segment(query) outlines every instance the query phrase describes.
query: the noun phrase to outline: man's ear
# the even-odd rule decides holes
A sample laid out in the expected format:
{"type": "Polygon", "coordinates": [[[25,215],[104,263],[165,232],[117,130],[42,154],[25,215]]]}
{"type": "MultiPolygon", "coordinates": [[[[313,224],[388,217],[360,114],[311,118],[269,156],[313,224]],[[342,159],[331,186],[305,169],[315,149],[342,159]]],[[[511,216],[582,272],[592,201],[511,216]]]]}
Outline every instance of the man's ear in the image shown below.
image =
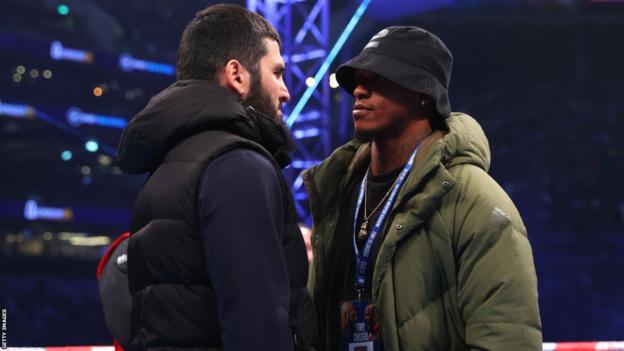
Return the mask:
{"type": "Polygon", "coordinates": [[[251,76],[249,72],[245,67],[245,66],[235,59],[230,59],[225,65],[219,75],[218,80],[220,85],[231,90],[239,95],[242,99],[246,98],[249,92],[251,84],[251,76]]]}

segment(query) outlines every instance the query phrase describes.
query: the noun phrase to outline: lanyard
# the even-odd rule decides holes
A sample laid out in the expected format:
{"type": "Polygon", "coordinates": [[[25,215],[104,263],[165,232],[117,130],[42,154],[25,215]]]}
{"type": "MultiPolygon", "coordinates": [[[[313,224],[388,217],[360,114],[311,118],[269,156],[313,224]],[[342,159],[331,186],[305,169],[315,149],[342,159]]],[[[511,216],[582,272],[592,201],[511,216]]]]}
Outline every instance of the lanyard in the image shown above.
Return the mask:
{"type": "Polygon", "coordinates": [[[363,291],[365,286],[366,272],[369,261],[372,248],[379,233],[386,219],[397,194],[405,180],[414,163],[415,156],[419,147],[418,145],[398,176],[397,180],[393,187],[389,196],[385,203],[379,216],[375,222],[367,239],[363,252],[359,252],[356,240],[357,230],[356,232],[359,210],[363,201],[365,189],[370,168],[367,171],[361,183],[355,213],[353,228],[353,244],[356,261],[356,289],[359,297],[363,291]]]}

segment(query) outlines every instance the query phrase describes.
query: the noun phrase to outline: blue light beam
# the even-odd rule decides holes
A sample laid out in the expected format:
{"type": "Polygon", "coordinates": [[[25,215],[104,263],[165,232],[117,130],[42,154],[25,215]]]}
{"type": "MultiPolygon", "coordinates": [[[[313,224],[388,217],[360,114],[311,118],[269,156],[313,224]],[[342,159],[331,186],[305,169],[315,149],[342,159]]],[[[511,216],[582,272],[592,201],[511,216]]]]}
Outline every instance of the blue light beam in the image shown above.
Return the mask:
{"type": "Polygon", "coordinates": [[[121,70],[125,72],[129,72],[135,70],[139,71],[143,71],[151,73],[167,75],[175,75],[175,67],[168,64],[149,61],[135,58],[127,53],[122,53],[119,57],[118,63],[121,70]]]}
{"type": "Polygon", "coordinates": [[[90,113],[83,112],[79,108],[75,107],[70,107],[67,111],[66,115],[66,119],[69,124],[74,127],[79,126],[83,124],[93,125],[112,128],[124,129],[127,124],[127,122],[123,117],[101,115],[90,113]]]}
{"type": "Polygon", "coordinates": [[[334,45],[329,54],[314,77],[314,83],[309,86],[295,106],[293,110],[290,114],[286,122],[289,128],[291,127],[302,111],[325,74],[326,74],[331,64],[360,20],[369,4],[373,0],[363,0],[334,45]]]}
{"type": "MultiPolygon", "coordinates": [[[[41,120],[85,142],[91,140],[76,129],[65,123],[47,114],[40,110],[36,110],[36,117],[41,120]]],[[[116,156],[117,152],[116,148],[103,144],[99,144],[99,149],[111,156],[116,156]]]]}

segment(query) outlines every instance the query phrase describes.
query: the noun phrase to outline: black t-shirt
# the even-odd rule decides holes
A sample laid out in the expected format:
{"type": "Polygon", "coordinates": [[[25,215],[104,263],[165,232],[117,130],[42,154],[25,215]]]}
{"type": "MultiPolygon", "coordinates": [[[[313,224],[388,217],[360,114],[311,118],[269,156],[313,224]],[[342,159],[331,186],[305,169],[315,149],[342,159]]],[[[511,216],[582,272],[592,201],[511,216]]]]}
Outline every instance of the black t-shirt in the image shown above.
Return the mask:
{"type": "MultiPolygon", "coordinates": [[[[328,351],[339,350],[340,336],[339,314],[341,302],[356,299],[355,278],[355,255],[353,247],[353,222],[362,176],[358,180],[355,186],[350,190],[342,203],[333,245],[329,248],[330,252],[328,264],[331,269],[328,279],[328,301],[330,314],[326,327],[328,346],[328,351]]],[[[376,207],[390,189],[403,167],[384,174],[375,176],[369,175],[367,186],[368,195],[367,200],[368,215],[376,207]]],[[[375,241],[367,269],[364,298],[370,299],[372,294],[372,277],[374,266],[380,246],[384,239],[384,232],[383,227],[375,241]]],[[[383,203],[369,221],[368,228],[369,234],[383,207],[383,203]]],[[[363,219],[364,205],[360,207],[355,230],[359,231],[363,219]]],[[[361,252],[366,242],[367,238],[357,241],[359,251],[361,252]]]]}

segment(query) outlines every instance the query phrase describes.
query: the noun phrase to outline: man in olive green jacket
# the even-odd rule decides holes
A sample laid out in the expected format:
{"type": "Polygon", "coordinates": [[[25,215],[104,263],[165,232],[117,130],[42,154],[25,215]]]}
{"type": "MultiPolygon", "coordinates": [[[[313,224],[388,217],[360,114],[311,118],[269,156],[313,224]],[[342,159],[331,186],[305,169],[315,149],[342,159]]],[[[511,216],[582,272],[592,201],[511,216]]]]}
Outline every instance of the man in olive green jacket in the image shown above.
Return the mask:
{"type": "Polygon", "coordinates": [[[450,112],[447,91],[453,58],[445,45],[431,33],[416,27],[390,27],[376,34],[358,56],[339,68],[337,75],[340,85],[355,96],[353,116],[356,131],[361,137],[335,150],[325,162],[303,173],[314,218],[314,260],[308,285],[315,299],[321,327],[319,350],[344,350],[359,345],[340,332],[341,305],[344,300],[369,298],[376,311],[379,329],[370,328],[371,340],[380,340],[384,350],[541,350],[542,337],[537,296],[537,280],[530,246],[525,228],[514,204],[504,191],[488,174],[490,155],[488,142],[479,124],[469,115],[450,112]],[[351,287],[360,281],[352,276],[358,271],[363,249],[373,235],[377,237],[363,282],[365,287],[352,294],[351,287]],[[367,223],[383,217],[377,224],[379,235],[367,223]],[[389,201],[387,214],[379,210],[389,201]],[[382,184],[375,199],[373,191],[382,184]],[[410,169],[410,155],[415,155],[410,169]]]}

